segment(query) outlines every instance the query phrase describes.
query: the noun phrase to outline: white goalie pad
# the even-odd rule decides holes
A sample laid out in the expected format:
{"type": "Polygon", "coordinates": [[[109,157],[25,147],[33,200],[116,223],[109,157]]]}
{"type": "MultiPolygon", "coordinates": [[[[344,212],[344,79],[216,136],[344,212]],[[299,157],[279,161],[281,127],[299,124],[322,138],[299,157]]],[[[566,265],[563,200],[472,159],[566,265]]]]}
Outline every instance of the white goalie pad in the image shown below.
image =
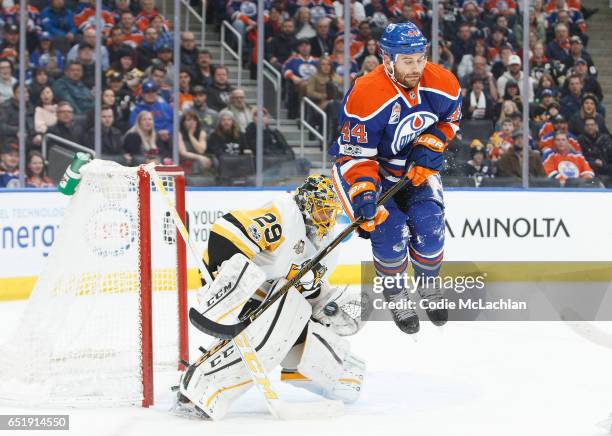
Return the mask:
{"type": "MultiPolygon", "coordinates": [[[[232,341],[224,346],[207,352],[191,366],[181,378],[179,391],[212,419],[217,420],[223,418],[231,405],[237,398],[253,386],[252,379],[232,341]]],[[[244,331],[251,345],[255,348],[260,361],[267,373],[275,368],[285,356],[301,334],[312,313],[310,304],[292,287],[288,292],[265,311],[244,331]]]]}
{"type": "Polygon", "coordinates": [[[359,358],[350,352],[348,341],[340,337],[330,329],[318,323],[310,321],[305,343],[294,347],[282,362],[283,367],[293,369],[284,369],[280,380],[333,400],[340,400],[346,403],[354,403],[360,395],[365,369],[365,363],[359,358]],[[299,363],[295,364],[298,359],[299,363]]]}
{"type": "Polygon", "coordinates": [[[238,253],[222,264],[216,277],[212,283],[201,288],[198,292],[199,311],[204,314],[210,319],[223,324],[232,324],[238,321],[238,316],[243,306],[265,280],[265,274],[263,270],[242,254],[238,253]]]}

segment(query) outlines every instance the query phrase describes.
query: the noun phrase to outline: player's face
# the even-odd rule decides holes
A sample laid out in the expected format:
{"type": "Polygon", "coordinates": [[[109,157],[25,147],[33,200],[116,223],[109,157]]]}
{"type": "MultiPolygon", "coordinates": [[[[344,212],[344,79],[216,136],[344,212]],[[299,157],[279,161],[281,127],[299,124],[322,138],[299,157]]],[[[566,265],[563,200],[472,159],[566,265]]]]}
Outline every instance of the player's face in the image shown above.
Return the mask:
{"type": "MultiPolygon", "coordinates": [[[[418,53],[407,55],[402,54],[397,56],[394,65],[394,74],[397,81],[404,86],[408,88],[412,88],[418,85],[427,62],[427,56],[423,53],[418,53]]],[[[385,62],[389,62],[389,58],[385,56],[385,62]]]]}
{"type": "Polygon", "coordinates": [[[336,208],[330,207],[320,207],[313,210],[311,217],[313,222],[320,224],[327,228],[333,227],[336,221],[336,218],[338,211],[336,208]]]}

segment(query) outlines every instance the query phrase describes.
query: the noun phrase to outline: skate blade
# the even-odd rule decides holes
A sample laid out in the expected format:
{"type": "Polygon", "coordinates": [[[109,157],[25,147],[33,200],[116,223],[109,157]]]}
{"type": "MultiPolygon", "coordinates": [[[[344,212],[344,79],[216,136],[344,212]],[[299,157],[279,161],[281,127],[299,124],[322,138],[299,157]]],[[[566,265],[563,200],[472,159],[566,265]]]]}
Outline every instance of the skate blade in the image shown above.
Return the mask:
{"type": "Polygon", "coordinates": [[[176,400],[168,411],[172,415],[185,419],[204,421],[212,421],[212,419],[204,412],[200,409],[196,407],[191,404],[179,404],[176,400]]]}
{"type": "Polygon", "coordinates": [[[612,435],[612,413],[611,416],[607,419],[597,424],[597,426],[601,428],[606,431],[606,434],[608,434],[612,435]]]}

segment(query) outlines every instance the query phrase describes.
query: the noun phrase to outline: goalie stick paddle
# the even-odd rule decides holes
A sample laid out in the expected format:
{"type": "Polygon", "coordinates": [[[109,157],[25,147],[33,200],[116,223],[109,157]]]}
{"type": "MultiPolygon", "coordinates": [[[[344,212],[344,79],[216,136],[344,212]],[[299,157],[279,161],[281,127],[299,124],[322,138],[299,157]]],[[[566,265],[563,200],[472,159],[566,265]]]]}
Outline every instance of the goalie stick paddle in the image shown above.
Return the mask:
{"type": "MultiPolygon", "coordinates": [[[[292,287],[298,283],[301,278],[324,258],[348,236],[353,231],[366,220],[359,218],[349,225],[332,241],[315,256],[271,297],[262,304],[256,309],[245,319],[235,324],[227,325],[218,323],[204,316],[194,308],[191,308],[189,312],[189,318],[192,324],[199,330],[209,335],[228,340],[232,339],[236,336],[249,325],[279,298],[284,294],[292,287]]],[[[403,177],[381,196],[377,202],[377,206],[383,205],[409,182],[408,178],[403,177]]]]}

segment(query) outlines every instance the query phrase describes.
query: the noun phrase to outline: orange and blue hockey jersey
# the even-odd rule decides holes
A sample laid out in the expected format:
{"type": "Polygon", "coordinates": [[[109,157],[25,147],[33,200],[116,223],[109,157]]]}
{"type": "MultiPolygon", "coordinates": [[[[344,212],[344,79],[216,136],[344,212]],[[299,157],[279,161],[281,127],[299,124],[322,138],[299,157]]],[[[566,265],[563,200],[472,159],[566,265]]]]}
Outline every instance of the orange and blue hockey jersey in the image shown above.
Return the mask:
{"type": "MultiPolygon", "coordinates": [[[[404,175],[414,159],[414,151],[424,145],[413,146],[413,141],[422,134],[435,129],[438,135],[444,135],[447,143],[452,140],[458,130],[461,116],[461,88],[455,76],[441,66],[428,62],[418,85],[411,89],[405,89],[390,79],[382,64],[371,72],[357,79],[345,97],[339,114],[340,136],[331,146],[330,153],[337,158],[331,174],[348,217],[354,218],[347,191],[356,180],[364,177],[372,180],[384,189],[404,175]]],[[[434,159],[440,157],[444,150],[427,150],[434,159]]]]}
{"type": "Polygon", "coordinates": [[[563,154],[555,152],[549,154],[543,163],[544,168],[549,178],[555,178],[565,180],[570,178],[589,177],[594,177],[594,173],[590,165],[582,155],[569,153],[563,154]]]}
{"type": "Polygon", "coordinates": [[[299,78],[306,80],[316,72],[319,65],[319,59],[311,56],[304,58],[298,54],[294,54],[287,59],[282,68],[282,74],[285,79],[291,79],[296,76],[299,78]]]}
{"type": "MultiPolygon", "coordinates": [[[[554,142],[555,130],[543,136],[539,142],[539,148],[542,154],[542,159],[545,160],[550,154],[554,152],[555,147],[554,142]]],[[[568,141],[572,150],[570,152],[574,154],[581,154],[582,150],[580,145],[576,137],[572,133],[566,132],[568,141]]]]}

